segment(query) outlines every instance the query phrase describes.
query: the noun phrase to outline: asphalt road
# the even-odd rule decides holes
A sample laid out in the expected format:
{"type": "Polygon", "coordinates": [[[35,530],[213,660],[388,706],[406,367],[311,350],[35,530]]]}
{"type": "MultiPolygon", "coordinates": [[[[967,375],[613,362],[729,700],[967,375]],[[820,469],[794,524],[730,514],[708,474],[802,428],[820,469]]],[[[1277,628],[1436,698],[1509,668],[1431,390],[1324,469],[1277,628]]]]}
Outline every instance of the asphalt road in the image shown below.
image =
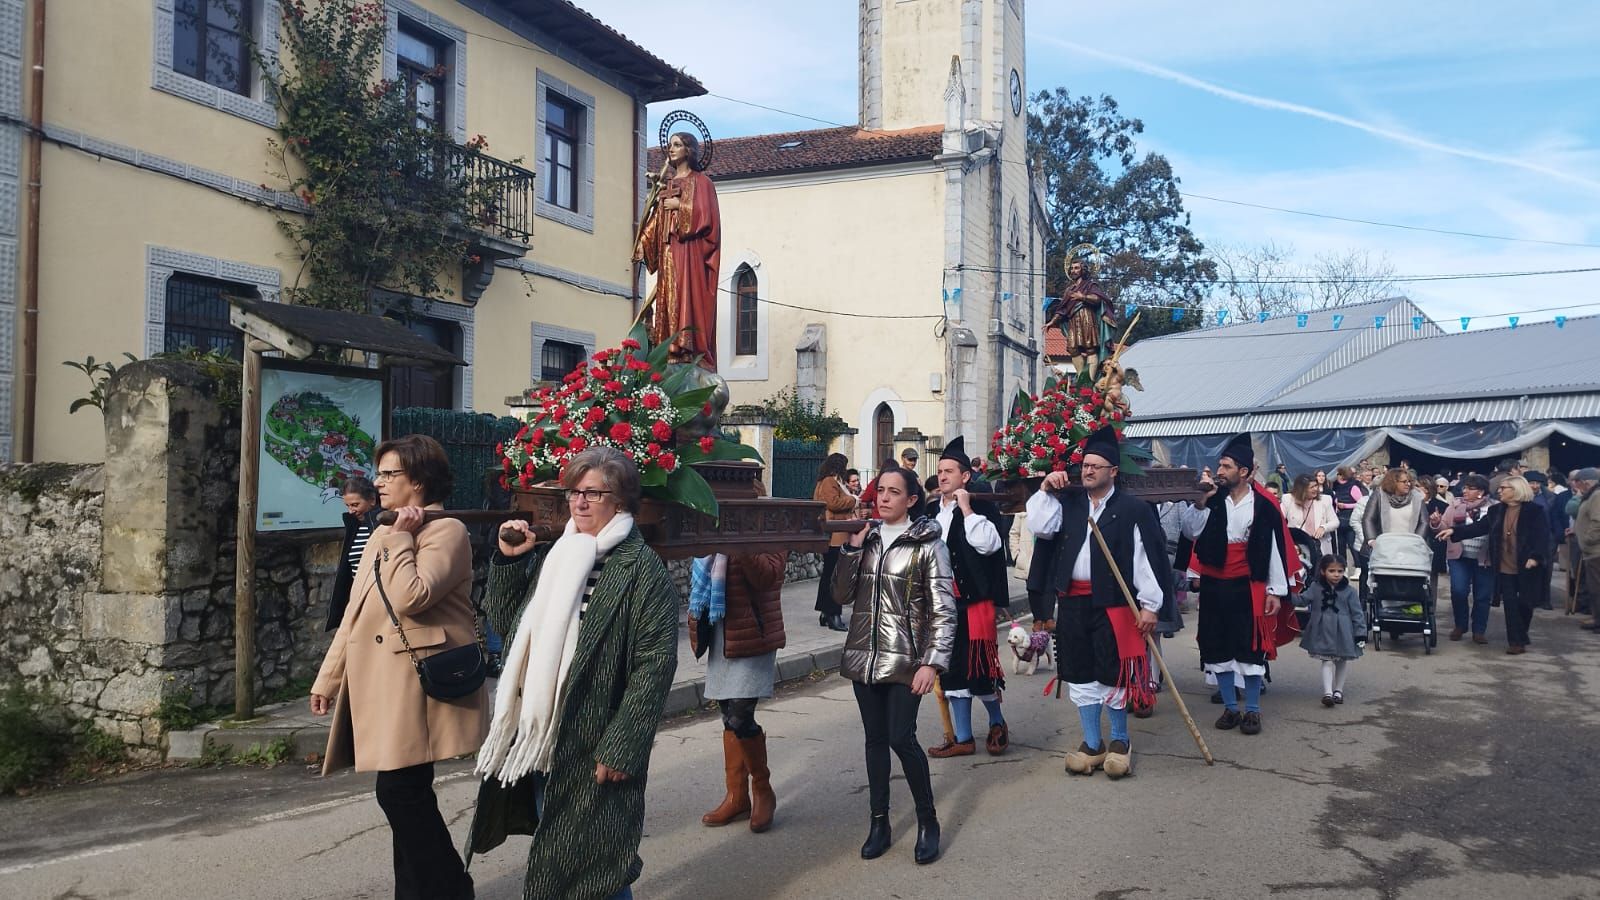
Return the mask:
{"type": "MultiPolygon", "coordinates": [[[[1315,665],[1297,648],[1286,648],[1265,701],[1265,731],[1254,737],[1211,729],[1217,713],[1200,682],[1191,630],[1168,643],[1169,659],[1218,762],[1207,768],[1165,693],[1154,719],[1134,721],[1135,777],[1118,782],[1064,776],[1061,756],[1078,742],[1076,717],[1068,703],[1040,696],[1048,675],[1013,676],[1006,704],[1015,740],[1011,754],[933,762],[946,854],[929,868],[911,863],[914,814],[902,780],[894,782],[895,845],[886,857],[867,863],[857,855],[868,821],[859,722],[848,684],[836,676],[783,692],[758,714],[769,732],[779,810],[772,832],[703,828],[697,818],[720,798],[720,725],[709,715],[672,721],[660,733],[652,764],[640,898],[1219,897],[1600,898],[1600,783],[1593,776],[1600,747],[1600,638],[1576,629],[1577,619],[1540,611],[1528,655],[1508,658],[1501,647],[1444,642],[1428,657],[1415,636],[1355,663],[1343,707],[1323,709],[1315,665]]],[[[0,898],[144,898],[374,898],[391,896],[390,839],[366,776],[316,777],[296,764],[275,769],[162,770],[0,803],[0,898]]],[[[472,865],[481,898],[518,898],[527,838],[519,838],[472,865]]],[[[440,802],[458,838],[466,827],[474,790],[464,763],[441,767],[440,802]]],[[[938,713],[930,699],[921,715],[924,744],[938,739],[938,713]]],[[[1497,609],[1490,635],[1502,635],[1497,609]]]]}

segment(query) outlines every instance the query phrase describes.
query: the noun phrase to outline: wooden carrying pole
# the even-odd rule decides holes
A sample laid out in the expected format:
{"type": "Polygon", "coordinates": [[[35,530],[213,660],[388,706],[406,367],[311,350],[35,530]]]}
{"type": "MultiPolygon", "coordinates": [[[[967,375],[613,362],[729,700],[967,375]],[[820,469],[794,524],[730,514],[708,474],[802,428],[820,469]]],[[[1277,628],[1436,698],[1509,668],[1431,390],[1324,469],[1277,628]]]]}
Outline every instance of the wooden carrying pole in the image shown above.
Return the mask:
{"type": "MultiPolygon", "coordinates": [[[[1151,635],[1146,633],[1144,637],[1148,649],[1158,665],[1167,684],[1172,687],[1171,694],[1192,737],[1198,746],[1207,765],[1214,765],[1214,759],[1186,705],[1151,635]]],[[[1140,610],[1094,519],[1090,517],[1089,522],[1091,531],[1119,586],[1126,601],[1137,617],[1140,610]]]]}
{"type": "Polygon", "coordinates": [[[940,713],[942,726],[946,743],[955,743],[955,733],[951,714],[948,703],[939,680],[936,675],[934,691],[940,713]]]}
{"type": "Polygon", "coordinates": [[[262,351],[272,346],[247,335],[243,363],[241,403],[240,456],[236,532],[235,613],[235,720],[246,720],[255,717],[255,628],[256,624],[255,585],[256,516],[259,493],[258,485],[260,429],[259,397],[261,389],[262,351]]]}

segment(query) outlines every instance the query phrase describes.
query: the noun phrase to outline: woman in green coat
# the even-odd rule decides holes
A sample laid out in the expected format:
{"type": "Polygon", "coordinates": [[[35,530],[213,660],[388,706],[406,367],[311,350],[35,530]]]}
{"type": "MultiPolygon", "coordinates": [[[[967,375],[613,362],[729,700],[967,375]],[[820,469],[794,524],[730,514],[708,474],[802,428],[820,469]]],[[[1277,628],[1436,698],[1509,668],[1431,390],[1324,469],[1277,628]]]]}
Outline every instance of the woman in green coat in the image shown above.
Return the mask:
{"type": "Polygon", "coordinates": [[[637,851],[642,835],[649,755],[677,662],[677,592],[661,560],[644,542],[632,519],[640,500],[639,476],[634,464],[614,448],[598,448],[574,456],[562,477],[571,516],[564,535],[553,543],[536,545],[524,522],[508,523],[528,536],[519,546],[500,541],[490,572],[485,605],[490,622],[508,641],[505,669],[495,696],[490,732],[479,755],[477,770],[483,777],[468,852],[484,852],[500,844],[509,833],[532,833],[523,897],[580,900],[628,897],[643,867],[637,851]]]}

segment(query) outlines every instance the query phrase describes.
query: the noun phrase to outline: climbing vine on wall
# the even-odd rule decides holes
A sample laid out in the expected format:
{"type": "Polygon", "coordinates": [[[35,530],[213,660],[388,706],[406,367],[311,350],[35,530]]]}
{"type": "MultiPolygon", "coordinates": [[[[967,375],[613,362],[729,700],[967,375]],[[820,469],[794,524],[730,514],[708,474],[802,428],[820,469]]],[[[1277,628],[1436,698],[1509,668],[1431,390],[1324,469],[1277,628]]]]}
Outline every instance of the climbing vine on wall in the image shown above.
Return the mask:
{"type": "Polygon", "coordinates": [[[386,22],[384,4],[368,0],[286,0],[281,4],[283,65],[263,64],[279,114],[279,127],[269,146],[288,188],[307,205],[306,215],[283,215],[279,225],[296,247],[302,266],[287,292],[291,301],[325,308],[369,312],[374,292],[393,292],[402,304],[409,297],[435,298],[452,294],[445,273],[459,270],[471,251],[467,235],[488,186],[473,177],[466,162],[486,145],[481,136],[461,147],[440,131],[419,128],[402,82],[381,78],[386,22]]]}

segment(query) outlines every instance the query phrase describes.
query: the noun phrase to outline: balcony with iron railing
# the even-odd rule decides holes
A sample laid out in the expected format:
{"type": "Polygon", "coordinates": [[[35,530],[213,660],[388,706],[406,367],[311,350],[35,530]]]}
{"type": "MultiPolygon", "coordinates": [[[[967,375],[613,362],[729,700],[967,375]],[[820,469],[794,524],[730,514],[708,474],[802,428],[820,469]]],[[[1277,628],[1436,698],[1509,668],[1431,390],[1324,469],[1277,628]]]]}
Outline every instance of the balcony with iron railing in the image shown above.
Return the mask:
{"type": "Polygon", "coordinates": [[[508,244],[506,255],[522,256],[531,243],[535,203],[534,185],[536,174],[532,171],[488,155],[474,148],[450,143],[445,151],[449,154],[448,169],[454,177],[473,187],[470,202],[470,221],[465,223],[472,232],[508,244]]]}

